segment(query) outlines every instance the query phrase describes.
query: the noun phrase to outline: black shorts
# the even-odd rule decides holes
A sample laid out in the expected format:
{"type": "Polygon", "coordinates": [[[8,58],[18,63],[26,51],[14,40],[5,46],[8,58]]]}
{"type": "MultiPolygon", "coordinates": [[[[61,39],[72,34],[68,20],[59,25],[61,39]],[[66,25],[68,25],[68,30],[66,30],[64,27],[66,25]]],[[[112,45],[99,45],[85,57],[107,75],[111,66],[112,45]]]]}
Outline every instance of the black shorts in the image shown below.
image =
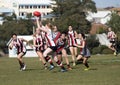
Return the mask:
{"type": "Polygon", "coordinates": [[[60,51],[56,53],[58,54],[56,55],[62,55],[62,52],[60,51]]]}
{"type": "Polygon", "coordinates": [[[23,53],[23,57],[26,53],[27,52],[20,52],[16,54],[19,55],[21,53],[23,53]]]}
{"type": "Polygon", "coordinates": [[[34,50],[37,52],[42,52],[42,53],[46,50],[34,50]]]}
{"type": "Polygon", "coordinates": [[[110,43],[115,44],[115,41],[110,41],[110,43]]]}
{"type": "Polygon", "coordinates": [[[56,52],[57,48],[56,46],[50,46],[49,48],[56,52]]]}
{"type": "Polygon", "coordinates": [[[70,45],[72,46],[68,46],[71,47],[77,47],[73,45],[70,45]]]}

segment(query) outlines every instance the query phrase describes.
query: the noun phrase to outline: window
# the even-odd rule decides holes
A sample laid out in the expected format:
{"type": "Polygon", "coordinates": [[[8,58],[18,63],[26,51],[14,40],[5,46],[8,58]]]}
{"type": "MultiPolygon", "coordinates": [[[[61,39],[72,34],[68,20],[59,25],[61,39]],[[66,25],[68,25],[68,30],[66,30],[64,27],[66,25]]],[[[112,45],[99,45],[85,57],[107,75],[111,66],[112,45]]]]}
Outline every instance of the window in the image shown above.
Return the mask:
{"type": "Polygon", "coordinates": [[[48,6],[47,4],[47,8],[50,8],[49,4],[48,6]]]}
{"type": "Polygon", "coordinates": [[[37,8],[36,4],[35,6],[34,4],[33,8],[37,8]]]}
{"type": "Polygon", "coordinates": [[[24,16],[24,13],[22,11],[21,16],[24,16]]]}
{"type": "Polygon", "coordinates": [[[39,8],[41,8],[40,4],[38,7],[39,8]]]}
{"type": "Polygon", "coordinates": [[[49,15],[49,13],[46,14],[49,15]]]}
{"type": "Polygon", "coordinates": [[[43,5],[42,8],[45,8],[45,5],[43,5]]]}
{"type": "Polygon", "coordinates": [[[25,8],[23,7],[25,6],[21,5],[21,9],[25,8]]]}
{"type": "Polygon", "coordinates": [[[32,5],[31,4],[30,9],[32,9],[32,5]]]}
{"type": "Polygon", "coordinates": [[[30,7],[27,5],[24,7],[27,9],[30,7]]]}

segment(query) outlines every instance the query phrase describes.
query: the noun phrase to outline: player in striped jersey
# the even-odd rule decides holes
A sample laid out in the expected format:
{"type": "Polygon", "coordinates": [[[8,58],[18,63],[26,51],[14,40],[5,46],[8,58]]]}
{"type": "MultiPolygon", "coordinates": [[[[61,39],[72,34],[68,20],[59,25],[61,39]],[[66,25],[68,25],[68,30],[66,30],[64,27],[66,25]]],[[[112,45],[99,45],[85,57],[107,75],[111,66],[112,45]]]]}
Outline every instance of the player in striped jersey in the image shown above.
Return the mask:
{"type": "Polygon", "coordinates": [[[73,65],[74,67],[76,65],[75,60],[76,55],[77,57],[77,47],[74,45],[76,44],[77,32],[75,30],[74,32],[72,26],[69,26],[68,29],[69,30],[68,33],[68,43],[71,54],[72,55],[73,65]]]}
{"type": "Polygon", "coordinates": [[[23,57],[26,53],[26,47],[23,42],[29,43],[28,42],[28,41],[24,39],[20,38],[17,38],[17,35],[15,34],[12,35],[12,40],[10,44],[9,43],[9,48],[12,49],[14,45],[16,47],[17,51],[17,58],[19,62],[21,72],[22,71],[26,69],[26,66],[22,59],[23,57]]]}
{"type": "Polygon", "coordinates": [[[117,51],[115,47],[116,43],[115,42],[115,38],[117,37],[115,33],[113,33],[115,32],[110,29],[112,28],[108,28],[108,32],[107,37],[110,42],[110,45],[108,47],[112,50],[114,51],[114,55],[117,55],[117,51]]]}
{"type": "MultiPolygon", "coordinates": [[[[54,64],[53,64],[51,59],[48,55],[49,53],[53,51],[54,53],[57,49],[57,47],[54,42],[52,32],[52,28],[53,28],[51,24],[49,23],[46,24],[45,28],[41,27],[40,28],[39,22],[39,18],[36,18],[38,28],[46,33],[45,36],[48,43],[48,48],[43,52],[43,56],[44,56],[46,61],[50,62],[51,66],[50,65],[50,70],[54,68],[54,64]]],[[[54,59],[59,66],[61,67],[61,71],[64,72],[66,71],[63,65],[60,60],[56,59],[58,58],[56,56],[54,59]]]]}
{"type": "Polygon", "coordinates": [[[35,48],[35,50],[37,54],[40,58],[45,67],[45,69],[47,69],[47,65],[43,56],[42,53],[44,50],[44,44],[40,30],[39,30],[37,27],[36,32],[33,38],[33,44],[35,48]]]}

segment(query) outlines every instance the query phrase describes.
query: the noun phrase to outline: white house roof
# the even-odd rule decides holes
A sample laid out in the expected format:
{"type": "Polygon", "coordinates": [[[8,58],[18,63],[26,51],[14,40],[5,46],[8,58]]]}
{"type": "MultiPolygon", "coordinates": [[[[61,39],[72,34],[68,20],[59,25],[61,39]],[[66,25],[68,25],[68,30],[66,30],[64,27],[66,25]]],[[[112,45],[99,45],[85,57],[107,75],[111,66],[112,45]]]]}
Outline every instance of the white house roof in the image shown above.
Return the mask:
{"type": "Polygon", "coordinates": [[[1,7],[0,9],[0,13],[13,13],[15,11],[13,9],[5,8],[6,7],[1,7]]]}
{"type": "Polygon", "coordinates": [[[96,13],[91,13],[90,11],[88,16],[92,17],[93,18],[103,18],[112,13],[110,12],[112,11],[99,11],[96,13]]]}

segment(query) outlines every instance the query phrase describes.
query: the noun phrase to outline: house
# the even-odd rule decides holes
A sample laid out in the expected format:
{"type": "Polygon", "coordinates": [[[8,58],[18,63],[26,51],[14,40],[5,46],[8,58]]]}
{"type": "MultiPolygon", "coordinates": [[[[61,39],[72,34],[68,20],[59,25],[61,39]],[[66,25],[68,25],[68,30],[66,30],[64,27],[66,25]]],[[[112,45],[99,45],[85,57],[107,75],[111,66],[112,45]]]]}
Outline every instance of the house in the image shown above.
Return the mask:
{"type": "Polygon", "coordinates": [[[109,21],[111,17],[111,11],[103,10],[101,11],[97,11],[97,13],[94,13],[88,12],[86,19],[91,22],[97,23],[106,24],[108,20],[109,21]]]}
{"type": "Polygon", "coordinates": [[[112,8],[108,10],[111,10],[109,11],[116,12],[119,16],[120,14],[120,8],[112,8]]]}
{"type": "Polygon", "coordinates": [[[26,18],[27,14],[31,13],[33,16],[33,12],[35,11],[39,11],[41,13],[41,17],[46,16],[44,15],[48,15],[52,12],[52,8],[53,4],[52,6],[53,1],[49,0],[4,0],[0,2],[0,6],[8,8],[13,9],[18,19],[19,18],[26,18]]]}
{"type": "Polygon", "coordinates": [[[0,15],[3,14],[7,16],[11,16],[14,12],[14,10],[9,8],[4,7],[0,7],[0,15]]]}
{"type": "MultiPolygon", "coordinates": [[[[25,55],[25,57],[37,57],[37,55],[34,49],[34,48],[31,47],[27,45],[26,47],[27,51],[25,55]]],[[[14,46],[12,50],[11,51],[8,47],[9,55],[9,57],[12,58],[17,57],[16,51],[17,53],[17,51],[15,47],[14,46]]],[[[31,41],[33,40],[33,36],[27,35],[22,35],[24,36],[19,35],[16,37],[21,38],[22,38],[26,40],[31,41]]],[[[10,44],[11,40],[11,38],[7,44],[7,46],[10,44]]],[[[25,42],[24,44],[26,44],[25,42]]]]}

